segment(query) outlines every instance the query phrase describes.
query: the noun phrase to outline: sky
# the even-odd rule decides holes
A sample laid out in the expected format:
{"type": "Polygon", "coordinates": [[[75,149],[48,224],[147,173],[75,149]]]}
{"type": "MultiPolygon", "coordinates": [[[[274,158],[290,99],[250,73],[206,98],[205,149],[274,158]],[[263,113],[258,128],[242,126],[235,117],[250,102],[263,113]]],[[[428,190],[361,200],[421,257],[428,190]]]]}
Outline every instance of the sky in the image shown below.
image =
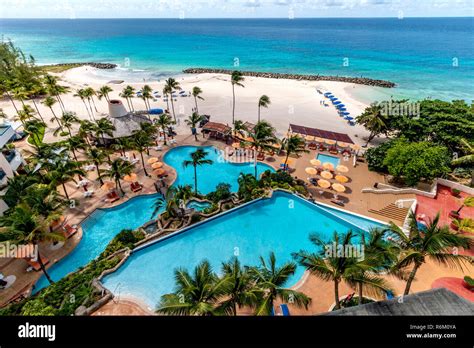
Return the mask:
{"type": "Polygon", "coordinates": [[[264,18],[269,17],[292,18],[315,17],[433,17],[474,16],[474,0],[210,0],[206,1],[200,0],[0,0],[0,18],[182,18],[264,18]]]}

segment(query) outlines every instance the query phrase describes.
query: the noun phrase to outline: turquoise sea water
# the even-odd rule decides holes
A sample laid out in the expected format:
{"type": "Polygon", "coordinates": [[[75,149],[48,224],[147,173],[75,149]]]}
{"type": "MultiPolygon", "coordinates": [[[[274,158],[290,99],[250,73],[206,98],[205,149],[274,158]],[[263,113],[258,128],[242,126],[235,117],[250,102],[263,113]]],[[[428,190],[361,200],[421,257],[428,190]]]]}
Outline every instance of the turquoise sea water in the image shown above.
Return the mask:
{"type": "MultiPolygon", "coordinates": [[[[84,266],[101,254],[112,239],[121,231],[125,229],[136,229],[145,223],[150,220],[154,208],[153,205],[158,195],[158,194],[137,196],[120,205],[112,208],[95,210],[87,219],[82,222],[83,235],[81,241],[74,250],[63,259],[48,269],[48,273],[55,282],[70,273],[84,266]]],[[[35,285],[35,292],[49,285],[46,278],[42,276],[35,285]]]]}
{"type": "MultiPolygon", "coordinates": [[[[337,210],[323,208],[290,194],[277,192],[269,199],[261,200],[239,208],[226,214],[204,222],[187,230],[134,252],[121,268],[103,279],[103,284],[117,296],[131,296],[145,301],[151,308],[155,307],[162,295],[173,291],[174,287],[173,271],[180,266],[190,270],[204,259],[209,261],[217,273],[220,269],[220,264],[237,255],[243,265],[257,265],[260,256],[268,257],[269,253],[273,250],[279,265],[291,260],[291,253],[304,249],[310,251],[314,250],[314,246],[307,237],[312,233],[319,235],[323,240],[329,240],[334,231],[346,232],[350,229],[357,230],[373,227],[380,227],[381,224],[350,214],[339,215],[337,210]],[[334,211],[338,216],[332,215],[334,211]]],[[[286,286],[291,286],[299,280],[305,271],[299,266],[294,276],[288,280],[286,286]]]]}
{"type": "MultiPolygon", "coordinates": [[[[197,167],[198,186],[198,191],[204,195],[215,190],[216,186],[220,183],[227,183],[231,185],[231,192],[237,192],[238,188],[238,184],[237,180],[241,173],[254,175],[254,167],[253,163],[237,164],[231,163],[226,161],[222,158],[218,149],[212,146],[208,146],[203,148],[207,153],[206,158],[213,161],[213,165],[203,165],[197,167]]],[[[163,158],[164,162],[177,170],[178,175],[174,185],[191,185],[194,189],[194,168],[191,166],[184,168],[183,161],[190,159],[192,153],[201,147],[193,146],[180,146],[168,151],[163,158]]],[[[264,171],[268,170],[275,171],[272,167],[263,163],[257,163],[257,176],[261,175],[264,171]]]]}
{"type": "MultiPolygon", "coordinates": [[[[34,55],[39,63],[50,63],[84,61],[98,61],[119,63],[123,69],[115,72],[140,81],[143,77],[157,79],[179,73],[183,68],[192,67],[234,68],[234,63],[239,62],[239,69],[277,72],[359,76],[390,80],[398,84],[399,88],[377,91],[372,97],[408,96],[412,98],[473,99],[474,73],[474,18],[425,18],[293,19],[120,19],[26,20],[0,19],[0,32],[4,38],[10,38],[27,53],[34,55]]],[[[362,99],[367,100],[366,92],[357,91],[362,99]]]]}

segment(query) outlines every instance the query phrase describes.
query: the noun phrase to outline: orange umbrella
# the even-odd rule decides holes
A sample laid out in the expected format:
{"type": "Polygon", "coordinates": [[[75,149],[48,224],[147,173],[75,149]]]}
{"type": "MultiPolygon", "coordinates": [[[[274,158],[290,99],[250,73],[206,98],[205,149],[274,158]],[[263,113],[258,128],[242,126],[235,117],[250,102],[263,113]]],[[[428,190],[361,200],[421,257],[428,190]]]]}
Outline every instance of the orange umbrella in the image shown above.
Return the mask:
{"type": "Polygon", "coordinates": [[[311,175],[315,175],[317,174],[317,170],[315,168],[311,167],[307,167],[305,170],[306,173],[311,175]]]}
{"type": "Polygon", "coordinates": [[[240,143],[238,142],[234,142],[232,145],[233,148],[240,148],[240,143]]]}
{"type": "Polygon", "coordinates": [[[152,164],[158,162],[159,159],[156,157],[152,157],[148,159],[147,162],[148,164],[152,164]]]}
{"type": "Polygon", "coordinates": [[[335,191],[340,193],[345,192],[346,189],[345,186],[342,185],[338,183],[334,183],[333,185],[332,183],[332,187],[335,191]]]}
{"type": "Polygon", "coordinates": [[[340,172],[341,173],[347,173],[349,171],[348,167],[347,167],[343,165],[339,165],[336,167],[336,171],[340,172]]]}
{"type": "Polygon", "coordinates": [[[332,170],[334,169],[334,165],[332,163],[326,162],[324,163],[323,164],[323,168],[328,170],[332,170]]]}
{"type": "Polygon", "coordinates": [[[153,169],[157,169],[163,167],[163,163],[161,162],[156,162],[151,165],[151,166],[153,169]]]}
{"type": "Polygon", "coordinates": [[[337,142],[336,141],[329,139],[325,139],[324,142],[329,145],[333,145],[337,142]]]}
{"type": "MultiPolygon", "coordinates": [[[[295,159],[289,158],[288,158],[287,162],[287,166],[290,167],[294,167],[295,161],[295,159]]],[[[281,163],[285,163],[285,159],[282,159],[281,163]]]]}
{"type": "Polygon", "coordinates": [[[155,169],[152,173],[155,175],[160,176],[164,174],[165,172],[165,170],[160,168],[159,169],[155,169]]]}
{"type": "Polygon", "coordinates": [[[315,139],[313,139],[317,142],[322,143],[324,142],[324,139],[319,137],[315,137],[315,139]]]}
{"type": "Polygon", "coordinates": [[[333,177],[332,173],[331,173],[328,171],[324,171],[319,175],[325,179],[332,179],[333,177]]]}
{"type": "Polygon", "coordinates": [[[306,137],[305,135],[305,140],[308,141],[313,141],[314,140],[314,136],[311,136],[307,135],[306,137]]]}
{"type": "Polygon", "coordinates": [[[312,159],[311,161],[310,159],[310,163],[315,166],[319,166],[321,165],[321,161],[316,159],[312,159]]]}
{"type": "Polygon", "coordinates": [[[348,143],[342,142],[337,142],[337,146],[341,147],[342,148],[346,148],[350,145],[348,143]]]}
{"type": "Polygon", "coordinates": [[[116,186],[115,185],[114,183],[110,181],[106,181],[101,187],[101,190],[106,191],[108,191],[116,186]]]}
{"type": "Polygon", "coordinates": [[[329,181],[322,179],[321,179],[317,181],[318,185],[322,188],[329,188],[331,185],[329,181]]]}
{"type": "Polygon", "coordinates": [[[356,150],[356,151],[361,149],[361,146],[357,144],[352,144],[350,145],[351,149],[356,150]]]}
{"type": "Polygon", "coordinates": [[[133,173],[129,174],[131,175],[126,175],[124,176],[124,180],[128,182],[135,182],[137,179],[137,174],[133,173]]]}
{"type": "Polygon", "coordinates": [[[350,180],[345,176],[341,175],[336,175],[335,178],[338,182],[342,183],[346,183],[350,180]]]}

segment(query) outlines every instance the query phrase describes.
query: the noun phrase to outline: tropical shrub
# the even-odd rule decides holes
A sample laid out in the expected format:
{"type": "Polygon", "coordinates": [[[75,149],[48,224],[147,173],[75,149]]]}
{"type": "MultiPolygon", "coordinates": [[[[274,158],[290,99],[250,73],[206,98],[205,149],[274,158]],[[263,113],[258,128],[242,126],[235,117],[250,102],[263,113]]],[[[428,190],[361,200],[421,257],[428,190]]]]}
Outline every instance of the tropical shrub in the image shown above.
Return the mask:
{"type": "Polygon", "coordinates": [[[368,166],[370,170],[384,173],[388,172],[387,166],[383,164],[388,150],[393,147],[395,141],[388,141],[376,147],[367,149],[365,155],[368,166]]]}
{"type": "Polygon", "coordinates": [[[138,230],[128,230],[126,229],[117,234],[112,240],[101,255],[102,258],[106,257],[110,255],[119,250],[127,247],[131,249],[134,247],[134,244],[145,238],[145,232],[138,230]]]}
{"type": "Polygon", "coordinates": [[[228,199],[232,196],[231,189],[231,185],[226,183],[220,183],[216,186],[216,190],[207,194],[206,197],[209,200],[215,203],[218,203],[219,201],[228,199]]]}

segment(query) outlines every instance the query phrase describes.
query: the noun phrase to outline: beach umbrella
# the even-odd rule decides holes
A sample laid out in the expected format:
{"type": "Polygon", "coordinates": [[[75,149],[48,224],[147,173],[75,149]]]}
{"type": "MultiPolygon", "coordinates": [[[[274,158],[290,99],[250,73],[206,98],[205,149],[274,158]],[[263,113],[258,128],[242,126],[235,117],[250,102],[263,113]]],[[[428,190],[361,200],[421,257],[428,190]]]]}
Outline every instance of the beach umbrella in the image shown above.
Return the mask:
{"type": "Polygon", "coordinates": [[[360,150],[361,148],[361,146],[357,144],[352,144],[350,145],[351,149],[352,149],[356,151],[360,150]]]}
{"type": "MultiPolygon", "coordinates": [[[[294,159],[290,158],[288,158],[287,161],[287,166],[290,167],[294,167],[295,161],[294,159]]],[[[281,162],[283,164],[285,163],[285,159],[282,159],[281,162]]]]}
{"type": "Polygon", "coordinates": [[[234,142],[232,145],[233,148],[240,148],[240,142],[234,142]]]}
{"type": "Polygon", "coordinates": [[[349,147],[349,144],[344,142],[337,142],[337,146],[342,147],[340,148],[345,148],[349,147]]]}
{"type": "Polygon", "coordinates": [[[152,164],[158,162],[159,159],[156,157],[152,157],[148,159],[147,162],[148,164],[152,164]]]}
{"type": "Polygon", "coordinates": [[[156,169],[152,172],[154,175],[161,176],[164,174],[165,174],[165,170],[161,168],[157,168],[159,169],[156,169]]]}
{"type": "Polygon", "coordinates": [[[114,183],[110,181],[106,181],[101,187],[101,190],[106,191],[108,191],[115,187],[115,184],[114,183]]]}
{"type": "Polygon", "coordinates": [[[311,167],[307,167],[305,170],[306,173],[311,175],[315,175],[317,174],[317,170],[315,168],[311,167]]]}
{"type": "Polygon", "coordinates": [[[323,94],[325,95],[323,96],[329,96],[333,94],[331,92],[327,92],[323,94]]]}
{"type": "Polygon", "coordinates": [[[334,169],[334,165],[331,163],[329,162],[325,162],[327,163],[323,163],[323,168],[328,170],[332,170],[334,169]]]}
{"type": "Polygon", "coordinates": [[[336,144],[336,141],[335,141],[331,139],[325,139],[324,142],[329,145],[333,145],[336,144]]]}
{"type": "Polygon", "coordinates": [[[131,182],[135,182],[137,179],[137,174],[133,173],[129,174],[131,175],[125,175],[124,177],[124,181],[131,182]]]}
{"type": "Polygon", "coordinates": [[[331,185],[329,181],[322,179],[321,179],[317,181],[319,187],[320,186],[322,188],[329,188],[331,185]]]}
{"type": "Polygon", "coordinates": [[[354,119],[353,117],[349,116],[345,116],[344,119],[350,121],[354,119]]]}
{"type": "Polygon", "coordinates": [[[340,103],[342,104],[337,104],[337,106],[335,107],[340,108],[345,108],[345,104],[344,104],[340,103]]]}
{"type": "Polygon", "coordinates": [[[337,101],[333,101],[333,105],[338,105],[342,103],[343,102],[337,101]]]}
{"type": "MultiPolygon", "coordinates": [[[[343,112],[341,113],[345,116],[349,116],[351,114],[348,112],[343,112]]],[[[341,111],[343,111],[342,109],[341,111]]]]}
{"type": "Polygon", "coordinates": [[[336,167],[336,171],[340,172],[341,173],[347,173],[349,171],[348,167],[347,167],[343,165],[339,165],[336,167]]]}
{"type": "Polygon", "coordinates": [[[324,139],[320,137],[316,137],[313,139],[317,142],[322,143],[324,142],[324,139]]]}
{"type": "Polygon", "coordinates": [[[163,167],[163,163],[161,162],[156,162],[151,165],[151,166],[153,169],[157,169],[163,167]]]}
{"type": "Polygon", "coordinates": [[[308,141],[314,141],[314,136],[307,135],[306,137],[305,135],[305,140],[308,141]]]}
{"type": "Polygon", "coordinates": [[[345,112],[348,110],[344,107],[342,107],[337,110],[340,112],[345,112]]]}
{"type": "Polygon", "coordinates": [[[322,171],[320,175],[322,177],[325,179],[332,179],[333,177],[332,173],[328,171],[322,171]]]}
{"type": "Polygon", "coordinates": [[[311,159],[310,162],[313,166],[319,166],[321,165],[321,161],[316,159],[311,159]]]}
{"type": "Polygon", "coordinates": [[[343,183],[347,183],[349,180],[349,178],[345,176],[341,175],[336,175],[335,178],[338,182],[343,183]]]}
{"type": "Polygon", "coordinates": [[[342,185],[338,183],[334,183],[333,185],[332,183],[332,187],[336,192],[341,193],[346,191],[346,190],[345,186],[342,185]]]}

